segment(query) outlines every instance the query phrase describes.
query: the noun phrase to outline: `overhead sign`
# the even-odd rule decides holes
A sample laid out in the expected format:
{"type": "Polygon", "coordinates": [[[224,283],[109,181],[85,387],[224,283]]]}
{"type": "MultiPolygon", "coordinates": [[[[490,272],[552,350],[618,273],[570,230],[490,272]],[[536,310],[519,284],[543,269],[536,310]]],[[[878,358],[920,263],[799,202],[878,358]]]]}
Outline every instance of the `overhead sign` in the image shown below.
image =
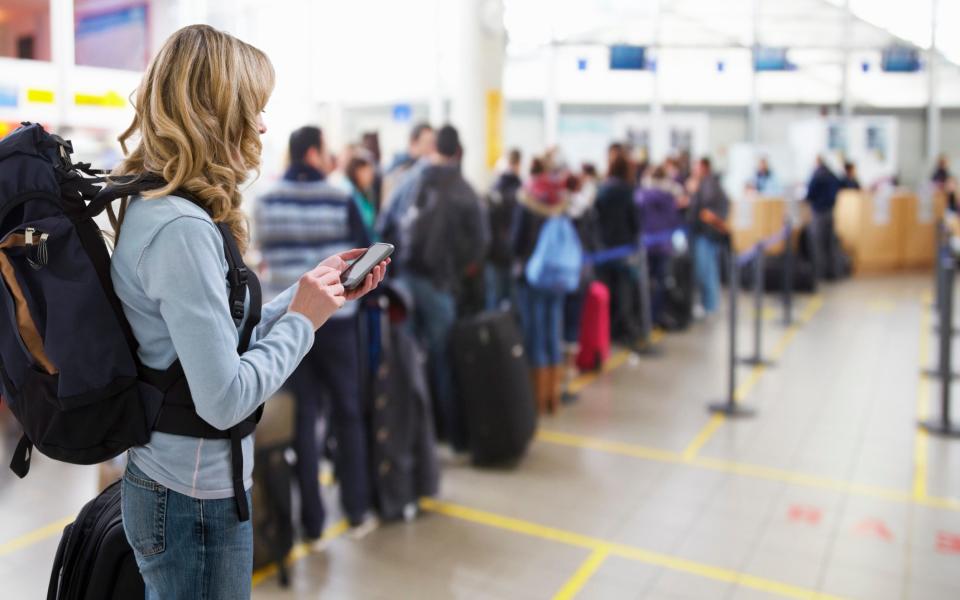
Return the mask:
{"type": "Polygon", "coordinates": [[[6,87],[0,86],[0,107],[8,107],[15,108],[18,106],[19,94],[19,90],[15,87],[6,87]]]}
{"type": "Polygon", "coordinates": [[[84,93],[79,93],[75,94],[75,104],[79,106],[92,106],[114,108],[124,108],[127,104],[126,100],[120,95],[112,90],[101,95],[84,93]]]}
{"type": "Polygon", "coordinates": [[[405,123],[410,121],[412,117],[412,108],[410,104],[403,103],[399,104],[395,104],[392,111],[393,119],[395,122],[405,123]]]}
{"type": "Polygon", "coordinates": [[[781,47],[774,47],[756,46],[753,51],[754,65],[754,70],[758,72],[765,71],[787,71],[796,70],[796,65],[792,64],[788,59],[787,52],[787,48],[781,47]]]}
{"type": "Polygon", "coordinates": [[[891,46],[884,49],[882,53],[881,68],[884,72],[909,73],[918,72],[921,68],[921,64],[919,52],[916,48],[904,46],[891,46]]]}
{"type": "Polygon", "coordinates": [[[647,68],[646,53],[646,48],[642,46],[624,45],[614,45],[610,47],[610,59],[609,68],[612,70],[643,70],[647,68]]]}
{"type": "Polygon", "coordinates": [[[50,104],[54,103],[55,95],[52,90],[38,89],[27,89],[27,101],[33,103],[37,103],[50,104]]]}

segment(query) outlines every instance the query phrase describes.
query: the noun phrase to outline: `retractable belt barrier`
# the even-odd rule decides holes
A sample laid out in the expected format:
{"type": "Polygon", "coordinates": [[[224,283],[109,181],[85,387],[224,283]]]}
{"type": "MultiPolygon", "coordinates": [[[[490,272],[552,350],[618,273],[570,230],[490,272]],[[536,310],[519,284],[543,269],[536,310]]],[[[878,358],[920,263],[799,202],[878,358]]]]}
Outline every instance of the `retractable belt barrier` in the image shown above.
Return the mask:
{"type": "Polygon", "coordinates": [[[753,283],[754,307],[754,355],[740,361],[755,366],[766,366],[770,364],[762,358],[762,337],[765,255],[767,248],[786,240],[787,269],[785,269],[784,300],[785,322],[790,319],[789,313],[792,302],[792,250],[789,243],[792,230],[791,222],[787,220],[784,226],[777,234],[758,242],[739,257],[731,247],[727,256],[729,273],[728,290],[729,297],[728,316],[729,333],[728,374],[726,396],[724,401],[707,405],[709,411],[730,416],[753,416],[754,410],[738,404],[736,396],[737,383],[736,364],[738,360],[737,351],[737,328],[740,269],[753,261],[754,277],[753,283]]]}
{"type": "Polygon", "coordinates": [[[638,243],[624,245],[599,251],[586,256],[585,261],[596,266],[628,258],[636,257],[638,265],[637,287],[641,305],[640,318],[640,336],[637,347],[633,349],[640,355],[654,356],[660,354],[660,348],[654,344],[652,339],[653,325],[651,285],[647,255],[647,249],[651,247],[672,241],[677,232],[687,233],[683,227],[666,231],[643,235],[638,243]]]}
{"type": "Polygon", "coordinates": [[[952,354],[954,306],[954,294],[956,267],[956,259],[951,248],[951,237],[941,221],[937,227],[937,240],[938,244],[935,271],[937,294],[935,307],[939,315],[938,340],[938,365],[931,373],[939,379],[941,388],[940,400],[941,408],[939,417],[920,422],[919,426],[930,433],[950,437],[960,437],[960,427],[955,426],[951,420],[950,411],[952,382],[957,376],[952,370],[952,354]]]}

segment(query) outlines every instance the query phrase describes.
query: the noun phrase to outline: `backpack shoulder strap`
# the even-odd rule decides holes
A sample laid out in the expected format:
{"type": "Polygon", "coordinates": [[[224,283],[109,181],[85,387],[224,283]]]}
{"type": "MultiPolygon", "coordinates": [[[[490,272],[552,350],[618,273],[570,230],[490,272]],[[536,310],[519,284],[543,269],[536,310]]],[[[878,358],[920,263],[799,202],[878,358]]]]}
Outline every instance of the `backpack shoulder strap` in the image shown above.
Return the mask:
{"type": "Polygon", "coordinates": [[[238,246],[228,225],[224,223],[216,223],[223,240],[225,256],[228,264],[229,304],[232,318],[238,326],[243,320],[245,312],[245,302],[248,289],[250,293],[250,312],[240,333],[238,350],[241,354],[248,349],[253,330],[260,320],[261,316],[262,292],[259,280],[256,275],[246,267],[238,246]]]}

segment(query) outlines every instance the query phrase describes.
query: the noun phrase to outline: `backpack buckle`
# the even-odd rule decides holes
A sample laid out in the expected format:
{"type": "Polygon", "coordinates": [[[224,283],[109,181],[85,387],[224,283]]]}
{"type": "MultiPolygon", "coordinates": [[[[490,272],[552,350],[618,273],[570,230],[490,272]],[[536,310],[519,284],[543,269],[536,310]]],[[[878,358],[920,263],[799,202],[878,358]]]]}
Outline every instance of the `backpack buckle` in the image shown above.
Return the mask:
{"type": "Polygon", "coordinates": [[[231,310],[231,315],[233,319],[239,323],[243,318],[245,314],[245,305],[243,300],[237,300],[232,303],[231,310]]]}
{"type": "Polygon", "coordinates": [[[248,281],[248,268],[241,266],[230,270],[229,275],[229,283],[231,288],[235,288],[241,286],[246,285],[248,281]]]}

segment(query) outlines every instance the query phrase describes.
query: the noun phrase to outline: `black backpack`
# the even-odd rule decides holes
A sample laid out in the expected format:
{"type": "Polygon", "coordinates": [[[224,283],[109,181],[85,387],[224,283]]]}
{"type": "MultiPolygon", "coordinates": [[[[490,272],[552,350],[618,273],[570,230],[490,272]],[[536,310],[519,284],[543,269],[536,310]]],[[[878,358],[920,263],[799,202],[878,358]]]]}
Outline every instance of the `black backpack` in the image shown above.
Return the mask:
{"type": "MultiPolygon", "coordinates": [[[[40,125],[27,123],[0,141],[0,391],[25,431],[10,466],[20,478],[28,473],[32,448],[56,460],[76,464],[94,464],[113,458],[131,447],[147,443],[153,430],[192,437],[230,439],[235,496],[241,521],[250,516],[243,487],[240,439],[254,431],[260,410],[227,431],[216,430],[197,415],[179,360],[162,372],[144,367],[137,358],[138,345],[112,286],[108,245],[94,219],[115,200],[164,186],[163,179],[147,176],[108,181],[88,165],[71,163],[72,144],[44,131],[40,125]]],[[[244,316],[244,300],[250,290],[250,313],[240,334],[239,352],[245,351],[260,317],[261,299],[259,281],[246,267],[228,227],[219,223],[228,264],[229,304],[238,327],[244,316]]],[[[189,193],[177,190],[176,195],[191,199],[189,193]]]]}
{"type": "Polygon", "coordinates": [[[121,482],[117,481],[104,490],[99,496],[85,505],[74,522],[66,526],[57,551],[48,588],[47,600],[121,600],[142,599],[145,595],[145,585],[124,532],[121,515],[121,482]]]}

